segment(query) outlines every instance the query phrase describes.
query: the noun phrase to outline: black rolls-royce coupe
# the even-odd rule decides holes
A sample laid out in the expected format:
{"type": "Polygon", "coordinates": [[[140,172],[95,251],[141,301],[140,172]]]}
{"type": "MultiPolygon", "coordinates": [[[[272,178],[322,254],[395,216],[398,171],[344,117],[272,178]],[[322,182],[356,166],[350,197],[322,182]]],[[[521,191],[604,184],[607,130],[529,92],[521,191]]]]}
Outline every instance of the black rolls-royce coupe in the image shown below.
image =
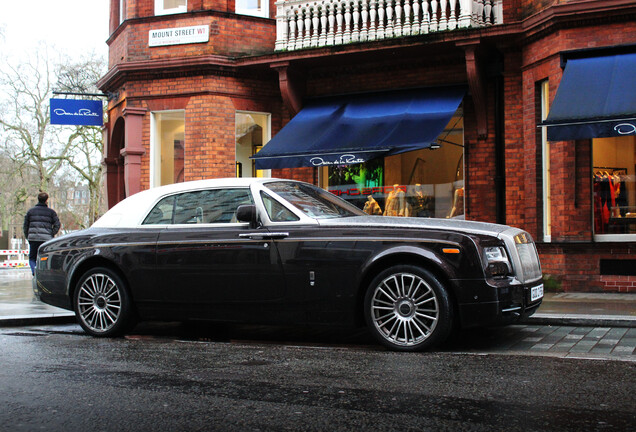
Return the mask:
{"type": "Polygon", "coordinates": [[[535,312],[543,297],[542,273],[535,245],[528,233],[508,226],[458,220],[370,216],[331,193],[310,184],[280,179],[219,179],[176,184],[143,191],[118,203],[90,228],[48,241],[40,248],[36,273],[36,295],[45,303],[74,311],[84,331],[95,336],[115,336],[127,332],[137,320],[210,320],[239,323],[367,326],[378,341],[393,350],[418,350],[443,342],[454,325],[462,328],[511,322],[535,312]]]}

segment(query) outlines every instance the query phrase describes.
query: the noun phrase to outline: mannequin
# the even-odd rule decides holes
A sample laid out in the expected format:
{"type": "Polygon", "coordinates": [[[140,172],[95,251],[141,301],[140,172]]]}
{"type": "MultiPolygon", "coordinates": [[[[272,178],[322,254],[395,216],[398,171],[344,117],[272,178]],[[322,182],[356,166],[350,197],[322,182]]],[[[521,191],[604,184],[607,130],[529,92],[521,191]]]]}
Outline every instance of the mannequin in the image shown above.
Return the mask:
{"type": "Polygon", "coordinates": [[[406,217],[410,215],[410,210],[405,198],[405,194],[403,190],[399,189],[399,185],[395,184],[386,201],[386,205],[385,209],[384,216],[399,216],[406,217]]]}
{"type": "Polygon", "coordinates": [[[379,205],[376,200],[371,196],[373,195],[369,195],[367,200],[364,205],[363,211],[368,214],[371,215],[382,215],[382,211],[379,205]]]}
{"type": "Polygon", "coordinates": [[[453,205],[451,209],[447,218],[451,218],[460,215],[464,214],[464,187],[455,190],[453,200],[453,205]]]}
{"type": "Polygon", "coordinates": [[[406,199],[410,205],[410,209],[412,216],[419,217],[430,217],[430,208],[431,198],[425,194],[422,188],[421,184],[416,184],[414,189],[414,193],[406,199]]]}

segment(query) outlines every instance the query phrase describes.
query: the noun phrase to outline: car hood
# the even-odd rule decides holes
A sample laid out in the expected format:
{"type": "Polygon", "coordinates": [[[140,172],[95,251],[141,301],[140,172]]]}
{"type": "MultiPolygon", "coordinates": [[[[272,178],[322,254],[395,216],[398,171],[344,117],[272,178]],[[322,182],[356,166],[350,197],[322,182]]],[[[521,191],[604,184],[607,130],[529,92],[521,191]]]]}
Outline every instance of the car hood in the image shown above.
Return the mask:
{"type": "Polygon", "coordinates": [[[360,226],[384,228],[425,229],[430,229],[461,232],[463,233],[479,235],[490,235],[499,236],[500,233],[511,229],[511,226],[490,223],[452,219],[424,218],[400,217],[374,216],[355,216],[351,217],[330,219],[319,219],[319,225],[326,227],[341,227],[360,226]]]}

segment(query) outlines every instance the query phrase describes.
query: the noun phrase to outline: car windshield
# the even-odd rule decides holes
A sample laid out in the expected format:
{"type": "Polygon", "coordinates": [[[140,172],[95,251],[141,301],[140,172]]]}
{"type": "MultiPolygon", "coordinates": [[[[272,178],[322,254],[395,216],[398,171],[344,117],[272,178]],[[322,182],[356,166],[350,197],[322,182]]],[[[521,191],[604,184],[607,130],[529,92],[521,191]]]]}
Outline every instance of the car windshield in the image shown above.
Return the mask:
{"type": "Polygon", "coordinates": [[[344,217],[364,215],[362,211],[347,202],[324,190],[314,186],[306,184],[293,182],[272,182],[264,185],[293,205],[303,213],[310,217],[320,219],[344,217]]]}

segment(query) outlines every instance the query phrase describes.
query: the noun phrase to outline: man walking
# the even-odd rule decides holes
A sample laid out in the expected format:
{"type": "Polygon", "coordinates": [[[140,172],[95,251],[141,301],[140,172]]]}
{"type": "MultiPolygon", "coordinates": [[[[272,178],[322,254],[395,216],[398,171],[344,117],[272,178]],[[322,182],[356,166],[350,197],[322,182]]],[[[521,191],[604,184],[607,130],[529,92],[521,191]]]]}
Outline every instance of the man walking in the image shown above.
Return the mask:
{"type": "Polygon", "coordinates": [[[35,270],[38,249],[44,242],[52,238],[60,230],[60,222],[56,212],[47,206],[49,195],[43,191],[38,194],[38,203],[27,212],[24,221],[23,229],[25,236],[29,243],[29,264],[33,275],[35,270]]]}

